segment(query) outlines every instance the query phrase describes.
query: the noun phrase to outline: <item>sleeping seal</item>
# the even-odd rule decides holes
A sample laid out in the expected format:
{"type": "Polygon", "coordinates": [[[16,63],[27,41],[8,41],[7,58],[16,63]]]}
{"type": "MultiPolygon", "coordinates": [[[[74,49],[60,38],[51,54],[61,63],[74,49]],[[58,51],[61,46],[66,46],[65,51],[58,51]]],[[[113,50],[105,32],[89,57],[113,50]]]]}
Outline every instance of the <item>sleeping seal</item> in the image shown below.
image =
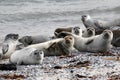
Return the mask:
{"type": "Polygon", "coordinates": [[[38,50],[34,48],[26,48],[24,49],[18,50],[14,52],[11,56],[9,61],[11,61],[9,62],[13,64],[24,65],[22,64],[27,65],[31,65],[38,64],[42,64],[44,56],[44,55],[43,51],[38,50]]]}
{"type": "Polygon", "coordinates": [[[40,43],[51,40],[51,38],[47,36],[43,35],[38,35],[36,36],[24,36],[19,39],[19,42],[23,43],[25,47],[29,45],[34,44],[40,43]]]}
{"type": "Polygon", "coordinates": [[[66,32],[70,32],[74,34],[79,35],[79,31],[80,27],[76,26],[77,27],[73,27],[63,28],[57,28],[54,32],[55,37],[56,36],[61,32],[65,31],[66,32]]]}
{"type": "Polygon", "coordinates": [[[86,28],[89,27],[94,27],[96,29],[94,30],[99,30],[112,29],[112,27],[116,26],[120,26],[120,20],[118,19],[110,21],[100,20],[96,20],[90,17],[90,15],[82,15],[82,18],[81,19],[86,28]]]}
{"type": "Polygon", "coordinates": [[[17,43],[18,43],[18,39],[19,35],[17,34],[8,34],[7,36],[6,34],[4,41],[0,47],[0,51],[3,55],[2,54],[2,59],[4,59],[9,58],[14,51],[15,51],[17,43]]]}

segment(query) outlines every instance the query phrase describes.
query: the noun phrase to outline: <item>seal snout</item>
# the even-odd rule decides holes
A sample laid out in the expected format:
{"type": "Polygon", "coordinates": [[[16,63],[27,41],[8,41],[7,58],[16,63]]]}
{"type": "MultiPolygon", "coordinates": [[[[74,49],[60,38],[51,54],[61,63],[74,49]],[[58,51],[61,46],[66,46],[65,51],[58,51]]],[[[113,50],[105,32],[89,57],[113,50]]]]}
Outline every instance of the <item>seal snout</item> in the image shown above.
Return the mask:
{"type": "Polygon", "coordinates": [[[80,31],[80,27],[74,27],[73,29],[75,34],[78,35],[80,33],[79,29],[80,31]]]}
{"type": "Polygon", "coordinates": [[[88,34],[93,35],[95,31],[95,29],[91,27],[87,29],[88,34]]]}
{"type": "Polygon", "coordinates": [[[90,19],[91,19],[89,15],[82,15],[81,20],[84,22],[90,19]]]}
{"type": "Polygon", "coordinates": [[[82,14],[81,19],[84,23],[86,17],[88,17],[86,15],[83,15],[82,14]]]}
{"type": "Polygon", "coordinates": [[[111,30],[104,30],[103,33],[104,33],[104,37],[105,39],[109,39],[111,37],[112,39],[113,34],[111,30]]]}
{"type": "Polygon", "coordinates": [[[37,60],[42,58],[43,56],[43,51],[37,50],[34,51],[34,57],[35,55],[37,60]]]}
{"type": "Polygon", "coordinates": [[[65,43],[68,44],[73,44],[74,42],[72,41],[74,41],[72,36],[66,36],[65,39],[65,43]]]}

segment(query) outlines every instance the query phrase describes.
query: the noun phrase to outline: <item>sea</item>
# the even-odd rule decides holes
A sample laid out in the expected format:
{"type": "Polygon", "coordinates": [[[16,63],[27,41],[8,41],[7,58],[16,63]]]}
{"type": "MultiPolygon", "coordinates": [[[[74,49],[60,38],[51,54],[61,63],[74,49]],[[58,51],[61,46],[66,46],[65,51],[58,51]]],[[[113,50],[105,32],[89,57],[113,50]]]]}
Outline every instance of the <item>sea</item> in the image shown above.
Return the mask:
{"type": "Polygon", "coordinates": [[[85,28],[81,20],[81,16],[85,14],[89,14],[92,18],[97,19],[110,20],[118,18],[120,18],[120,0],[0,0],[0,40],[3,40],[6,35],[10,33],[13,33],[21,35],[19,36],[32,35],[53,35],[55,29],[61,27],[71,27],[78,26],[82,28],[85,28]]]}

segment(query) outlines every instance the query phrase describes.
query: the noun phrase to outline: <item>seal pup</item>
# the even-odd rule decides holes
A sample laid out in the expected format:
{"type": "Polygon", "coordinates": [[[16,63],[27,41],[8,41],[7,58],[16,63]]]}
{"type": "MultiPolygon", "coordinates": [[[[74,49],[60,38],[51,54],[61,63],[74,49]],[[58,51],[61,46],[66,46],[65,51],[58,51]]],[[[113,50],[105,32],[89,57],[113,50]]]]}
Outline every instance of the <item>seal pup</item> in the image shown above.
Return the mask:
{"type": "Polygon", "coordinates": [[[42,64],[44,57],[44,52],[36,49],[34,48],[26,48],[24,49],[18,50],[14,52],[11,56],[9,61],[11,62],[9,63],[20,65],[31,65],[38,64],[42,64]]]}
{"type": "Polygon", "coordinates": [[[65,31],[66,32],[70,32],[74,34],[79,35],[79,31],[80,27],[76,26],[77,27],[73,27],[63,28],[57,28],[54,32],[55,37],[56,36],[61,32],[65,31]]]}
{"type": "Polygon", "coordinates": [[[38,35],[34,36],[24,36],[19,39],[19,42],[23,43],[25,47],[29,45],[34,44],[40,43],[51,40],[53,38],[48,37],[50,36],[41,35],[38,35]]]}
{"type": "Polygon", "coordinates": [[[120,26],[120,20],[119,19],[117,20],[108,21],[102,20],[96,20],[90,17],[90,15],[82,15],[81,19],[86,28],[90,27],[94,27],[96,31],[97,30],[102,30],[109,29],[115,26],[120,26]]]}
{"type": "Polygon", "coordinates": [[[16,47],[16,46],[18,42],[19,35],[17,34],[11,34],[13,33],[6,35],[4,41],[0,47],[0,51],[3,55],[2,54],[2,59],[4,59],[9,58],[14,51],[15,51],[16,47]]]}
{"type": "Polygon", "coordinates": [[[63,38],[64,39],[58,42],[53,43],[49,48],[45,50],[45,56],[56,56],[67,55],[71,54],[71,52],[73,48],[74,42],[74,38],[71,36],[65,36],[67,37],[63,38]]]}
{"type": "Polygon", "coordinates": [[[113,34],[111,30],[104,30],[102,34],[91,37],[86,38],[79,36],[71,34],[74,36],[74,41],[75,39],[74,43],[75,41],[74,46],[75,48],[80,51],[87,52],[85,51],[92,52],[105,52],[109,50],[111,48],[112,48],[111,42],[113,38],[113,34]]]}
{"type": "Polygon", "coordinates": [[[88,27],[87,29],[83,31],[83,33],[82,37],[90,37],[95,36],[95,29],[92,27],[88,27]]]}

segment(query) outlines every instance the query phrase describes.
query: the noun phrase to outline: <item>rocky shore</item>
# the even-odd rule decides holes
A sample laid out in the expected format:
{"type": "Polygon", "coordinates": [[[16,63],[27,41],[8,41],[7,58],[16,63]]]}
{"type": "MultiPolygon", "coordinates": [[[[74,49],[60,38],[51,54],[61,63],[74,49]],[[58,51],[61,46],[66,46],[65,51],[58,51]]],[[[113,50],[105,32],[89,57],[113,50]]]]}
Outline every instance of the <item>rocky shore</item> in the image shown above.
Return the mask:
{"type": "MultiPolygon", "coordinates": [[[[15,79],[20,80],[120,80],[120,47],[115,48],[114,46],[109,52],[103,53],[96,53],[82,52],[72,53],[72,55],[70,56],[59,56],[45,57],[43,64],[37,65],[17,65],[17,70],[0,70],[0,80],[11,80],[15,79]]],[[[9,60],[4,60],[0,61],[1,64],[8,63],[9,63],[9,60]]]]}

